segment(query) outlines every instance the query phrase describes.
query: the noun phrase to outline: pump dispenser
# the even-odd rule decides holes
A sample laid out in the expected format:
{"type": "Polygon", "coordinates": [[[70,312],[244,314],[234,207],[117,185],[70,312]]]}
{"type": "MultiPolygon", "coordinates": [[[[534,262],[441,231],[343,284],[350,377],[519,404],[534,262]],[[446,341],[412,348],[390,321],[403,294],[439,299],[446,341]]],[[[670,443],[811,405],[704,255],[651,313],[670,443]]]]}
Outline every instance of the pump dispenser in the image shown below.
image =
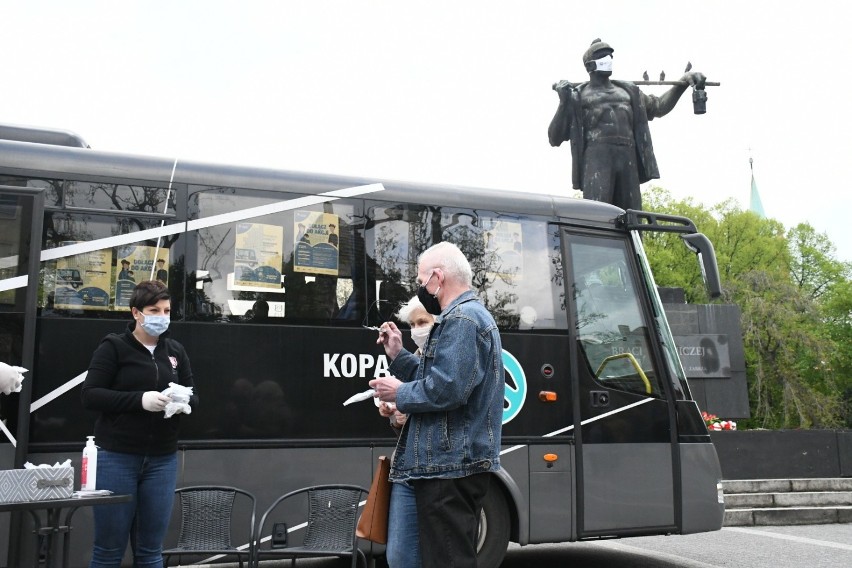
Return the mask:
{"type": "Polygon", "coordinates": [[[81,483],[81,490],[86,491],[96,490],[97,460],[97,447],[94,442],[94,436],[87,436],[88,440],[83,452],[82,460],[81,483]]]}

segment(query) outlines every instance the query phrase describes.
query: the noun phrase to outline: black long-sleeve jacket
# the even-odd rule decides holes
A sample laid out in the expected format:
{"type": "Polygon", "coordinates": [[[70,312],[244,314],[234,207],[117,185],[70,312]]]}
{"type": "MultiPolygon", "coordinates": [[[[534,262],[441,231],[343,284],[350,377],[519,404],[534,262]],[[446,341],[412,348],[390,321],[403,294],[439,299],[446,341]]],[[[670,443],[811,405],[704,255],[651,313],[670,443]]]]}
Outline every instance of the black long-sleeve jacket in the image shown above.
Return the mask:
{"type": "MultiPolygon", "coordinates": [[[[166,419],[163,412],[150,412],[143,409],[142,398],[145,391],[163,391],[172,382],[189,387],[195,386],[189,360],[183,345],[161,334],[153,354],[132,335],[136,322],[131,322],[123,333],[108,334],[94,352],[81,393],[84,408],[101,413],[95,424],[95,441],[98,446],[109,451],[146,455],[163,455],[177,451],[178,428],[182,417],[180,413],[166,419]]],[[[198,395],[193,395],[189,404],[195,409],[198,403],[198,395]]]]}

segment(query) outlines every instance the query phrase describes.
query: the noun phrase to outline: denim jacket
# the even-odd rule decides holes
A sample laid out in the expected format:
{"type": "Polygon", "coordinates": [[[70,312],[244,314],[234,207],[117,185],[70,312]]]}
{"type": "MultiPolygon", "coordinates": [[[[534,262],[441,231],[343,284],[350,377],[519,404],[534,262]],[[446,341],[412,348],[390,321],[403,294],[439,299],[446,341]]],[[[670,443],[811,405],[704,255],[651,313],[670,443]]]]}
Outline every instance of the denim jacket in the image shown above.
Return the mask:
{"type": "Polygon", "coordinates": [[[466,291],[451,303],[436,320],[420,358],[403,349],[389,366],[389,371],[403,382],[396,394],[397,409],[408,414],[393,460],[390,479],[398,482],[421,478],[457,478],[500,469],[499,458],[505,384],[500,335],[494,319],[471,291],[466,291]]]}

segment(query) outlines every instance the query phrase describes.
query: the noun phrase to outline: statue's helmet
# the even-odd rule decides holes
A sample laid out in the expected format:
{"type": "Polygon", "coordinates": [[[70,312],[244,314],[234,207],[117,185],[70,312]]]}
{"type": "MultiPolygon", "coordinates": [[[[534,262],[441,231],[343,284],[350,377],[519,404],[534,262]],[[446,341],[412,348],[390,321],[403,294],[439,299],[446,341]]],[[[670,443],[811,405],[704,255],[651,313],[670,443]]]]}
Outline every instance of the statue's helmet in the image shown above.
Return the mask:
{"type": "Polygon", "coordinates": [[[594,54],[600,51],[608,50],[609,54],[613,54],[614,50],[607,42],[603,42],[599,37],[592,42],[590,46],[586,51],[583,56],[583,61],[584,65],[589,62],[595,59],[594,54]]]}

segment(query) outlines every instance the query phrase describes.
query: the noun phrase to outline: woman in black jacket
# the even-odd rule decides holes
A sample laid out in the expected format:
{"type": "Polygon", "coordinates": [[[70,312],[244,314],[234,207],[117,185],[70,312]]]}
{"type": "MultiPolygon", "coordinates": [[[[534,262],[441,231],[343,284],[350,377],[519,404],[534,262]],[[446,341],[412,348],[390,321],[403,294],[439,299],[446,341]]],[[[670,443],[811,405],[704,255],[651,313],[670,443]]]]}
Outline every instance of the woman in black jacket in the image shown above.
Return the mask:
{"type": "MultiPolygon", "coordinates": [[[[83,407],[99,413],[95,428],[95,440],[99,448],[97,464],[97,489],[106,489],[118,494],[131,494],[134,498],[130,503],[94,507],[95,530],[91,568],[119,567],[133,527],[135,532],[133,551],[135,566],[160,568],[162,564],[162,544],[170,519],[177,476],[177,443],[180,412],[166,419],[164,410],[173,399],[161,393],[173,383],[192,388],[193,380],[189,360],[182,345],[166,337],[171,309],[168,288],[159,281],[143,281],[135,287],[129,302],[133,319],[124,332],[107,335],[94,352],[82,390],[83,407]]],[[[193,394],[189,402],[191,408],[197,404],[197,397],[193,394]]]]}

